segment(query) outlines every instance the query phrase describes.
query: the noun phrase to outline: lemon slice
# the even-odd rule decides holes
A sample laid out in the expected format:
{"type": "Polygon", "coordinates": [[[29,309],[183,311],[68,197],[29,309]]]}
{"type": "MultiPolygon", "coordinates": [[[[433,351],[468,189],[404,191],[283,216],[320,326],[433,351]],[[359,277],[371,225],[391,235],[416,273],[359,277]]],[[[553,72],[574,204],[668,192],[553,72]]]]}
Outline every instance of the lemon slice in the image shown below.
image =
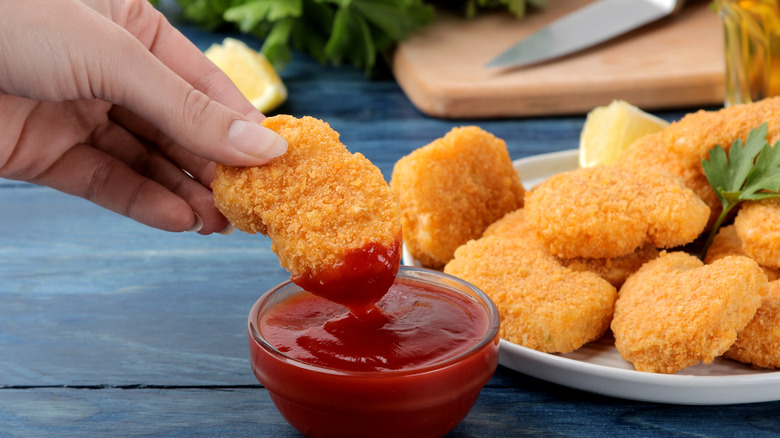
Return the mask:
{"type": "Polygon", "coordinates": [[[605,106],[596,107],[588,113],[580,136],[579,155],[579,163],[581,167],[589,167],[597,165],[610,165],[615,163],[629,145],[634,141],[642,136],[662,130],[670,123],[646,112],[622,100],[616,100],[605,106]]]}
{"type": "Polygon", "coordinates": [[[262,54],[250,48],[243,42],[233,38],[225,38],[222,44],[214,44],[205,51],[205,55],[218,67],[225,72],[249,101],[261,112],[265,113],[277,107],[286,100],[288,93],[286,87],[273,67],[262,54]]]}

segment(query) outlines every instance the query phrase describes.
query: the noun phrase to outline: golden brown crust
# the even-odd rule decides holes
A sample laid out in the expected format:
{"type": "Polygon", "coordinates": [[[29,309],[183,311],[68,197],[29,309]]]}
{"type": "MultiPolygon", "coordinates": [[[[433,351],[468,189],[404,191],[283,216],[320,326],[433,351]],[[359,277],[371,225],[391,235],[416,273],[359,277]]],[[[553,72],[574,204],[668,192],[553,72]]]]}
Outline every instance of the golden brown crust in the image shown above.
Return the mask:
{"type": "Polygon", "coordinates": [[[659,168],[628,168],[615,166],[582,168],[552,176],[528,194],[525,208],[527,221],[550,252],[559,257],[612,258],[628,255],[645,245],[666,248],[682,245],[693,241],[706,226],[710,210],[680,179],[659,168]]]}
{"type": "Polygon", "coordinates": [[[239,229],[246,232],[267,234],[272,240],[272,249],[278,256],[282,266],[294,274],[317,272],[342,260],[347,252],[365,247],[368,243],[377,243],[388,248],[401,240],[400,213],[396,199],[379,170],[360,153],[352,154],[340,143],[338,134],[325,122],[309,117],[298,119],[285,114],[264,119],[262,125],[278,133],[288,141],[289,147],[285,154],[260,167],[234,167],[217,165],[216,176],[212,185],[216,207],[239,229]]]}
{"type": "Polygon", "coordinates": [[[768,124],[768,135],[771,145],[780,138],[780,98],[768,98],[755,103],[731,106],[717,111],[700,111],[689,114],[660,132],[642,137],[631,145],[621,160],[626,166],[643,167],[658,165],[681,177],[687,186],[697,193],[712,210],[711,222],[720,214],[721,204],[703,173],[701,161],[707,157],[710,150],[718,144],[728,151],[735,139],[740,138],[745,141],[750,131],[765,122],[768,124]]]}
{"type": "Polygon", "coordinates": [[[682,252],[661,253],[659,258],[648,263],[628,279],[620,290],[611,327],[615,338],[615,346],[622,357],[633,364],[638,371],[673,373],[700,362],[709,363],[729,349],[737,337],[737,333],[745,327],[755,314],[767,289],[767,277],[754,261],[746,257],[732,256],[721,259],[710,265],[704,265],[698,258],[682,252]]]}
{"type": "Polygon", "coordinates": [[[725,357],[750,364],[757,368],[780,368],[780,281],[772,281],[755,316],[739,334],[735,343],[724,355],[725,357]]]}
{"type": "Polygon", "coordinates": [[[466,243],[456,251],[454,259],[445,266],[444,271],[470,282],[485,291],[497,305],[501,318],[500,336],[508,341],[544,352],[569,352],[601,337],[607,330],[611,319],[616,292],[614,287],[592,272],[576,272],[563,266],[551,255],[532,242],[522,239],[506,239],[496,236],[489,236],[466,243]]]}
{"type": "MultiPolygon", "coordinates": [[[[621,286],[627,278],[641,267],[644,263],[657,257],[659,253],[657,249],[651,245],[644,245],[631,254],[614,258],[572,258],[568,259],[556,258],[562,265],[579,272],[586,271],[594,272],[617,288],[621,286]]],[[[520,239],[537,242],[539,249],[543,251],[548,252],[524,219],[524,209],[519,209],[506,215],[501,219],[490,225],[485,231],[483,236],[496,236],[511,239],[520,239]]]]}
{"type": "Polygon", "coordinates": [[[741,241],[744,253],[754,259],[761,265],[776,269],[780,268],[780,199],[765,200],[745,203],[740,209],[734,222],[736,233],[741,241]]]}
{"type": "MultiPolygon", "coordinates": [[[[720,228],[707,252],[704,262],[708,264],[727,256],[734,255],[748,256],[743,250],[741,240],[737,234],[734,224],[720,228]]],[[[761,266],[770,281],[780,278],[780,270],[763,266],[761,266]]]]}
{"type": "Polygon", "coordinates": [[[444,136],[400,159],[395,165],[390,184],[400,201],[405,244],[410,253],[427,267],[442,267],[452,258],[456,248],[471,239],[478,238],[487,226],[507,213],[521,207],[523,203],[524,190],[519,177],[514,169],[504,141],[477,127],[470,126],[453,129],[444,136]]]}

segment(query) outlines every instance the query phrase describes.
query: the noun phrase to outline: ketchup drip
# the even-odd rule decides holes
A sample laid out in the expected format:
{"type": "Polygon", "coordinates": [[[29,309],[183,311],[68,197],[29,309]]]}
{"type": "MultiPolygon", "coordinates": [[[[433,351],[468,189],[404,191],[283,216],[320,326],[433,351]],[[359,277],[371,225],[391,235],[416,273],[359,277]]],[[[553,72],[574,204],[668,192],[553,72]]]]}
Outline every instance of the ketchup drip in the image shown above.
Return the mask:
{"type": "Polygon", "coordinates": [[[400,241],[394,241],[389,247],[378,243],[370,243],[360,248],[347,252],[341,261],[320,270],[292,276],[291,280],[303,289],[326,299],[343,305],[349,308],[354,315],[362,317],[375,308],[375,303],[381,299],[393,284],[400,265],[400,241]]]}

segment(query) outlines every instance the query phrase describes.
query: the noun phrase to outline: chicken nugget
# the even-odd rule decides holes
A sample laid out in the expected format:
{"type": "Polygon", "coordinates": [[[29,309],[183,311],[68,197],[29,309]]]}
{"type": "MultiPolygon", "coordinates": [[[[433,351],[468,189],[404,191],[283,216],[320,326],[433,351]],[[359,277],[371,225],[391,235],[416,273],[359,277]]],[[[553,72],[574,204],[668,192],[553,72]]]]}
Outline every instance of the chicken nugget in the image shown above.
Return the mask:
{"type": "Polygon", "coordinates": [[[561,258],[614,258],[631,254],[644,245],[666,248],[683,245],[692,241],[703,231],[709,218],[710,210],[695,193],[686,187],[680,179],[659,168],[628,168],[615,166],[583,168],[554,175],[528,194],[525,207],[526,220],[550,252],[561,258]]]}
{"type": "Polygon", "coordinates": [[[737,234],[742,243],[742,250],[761,265],[776,269],[780,268],[780,199],[767,199],[767,200],[748,202],[741,207],[735,219],[734,224],[737,234]]]}
{"type": "Polygon", "coordinates": [[[402,158],[395,164],[390,184],[400,201],[404,239],[409,252],[425,266],[437,268],[445,265],[453,256],[455,249],[469,240],[479,237],[487,226],[507,213],[523,206],[524,187],[513,166],[504,141],[477,127],[470,126],[453,129],[444,136],[402,158]]]}
{"type": "Polygon", "coordinates": [[[754,317],[744,329],[740,331],[734,344],[724,355],[728,358],[752,365],[757,368],[780,368],[780,281],[771,281],[767,291],[763,298],[761,306],[754,317]]]}
{"type": "Polygon", "coordinates": [[[738,138],[745,141],[750,131],[758,127],[765,121],[768,125],[768,137],[771,145],[780,138],[780,97],[765,99],[754,103],[735,105],[716,111],[700,111],[689,114],[661,131],[640,138],[630,145],[621,159],[621,164],[636,167],[660,166],[682,178],[687,187],[691,188],[711,209],[711,224],[716,219],[723,207],[704,174],[701,163],[708,155],[710,150],[718,144],[728,152],[733,142],[738,138]]]}
{"type": "MultiPolygon", "coordinates": [[[[730,255],[736,255],[747,256],[742,248],[742,242],[737,233],[734,225],[729,225],[719,229],[708,250],[704,262],[710,264],[717,260],[730,255]]],[[[780,279],[780,270],[771,268],[765,266],[761,266],[770,281],[780,279]]]]}
{"type": "MultiPolygon", "coordinates": [[[[640,268],[644,263],[657,257],[659,253],[657,249],[651,245],[644,245],[631,254],[614,258],[572,258],[568,259],[556,258],[559,263],[575,271],[589,271],[595,273],[617,288],[623,284],[627,277],[640,268]]],[[[509,213],[499,220],[489,226],[482,236],[496,236],[511,239],[523,239],[532,242],[536,242],[540,250],[547,252],[543,244],[539,241],[534,232],[527,224],[524,218],[524,209],[519,209],[514,212],[509,213]]]]}
{"type": "Polygon", "coordinates": [[[396,199],[378,168],[361,154],[351,154],[339,140],[339,135],[325,122],[309,117],[298,119],[286,114],[264,119],[262,125],[278,133],[288,141],[289,147],[285,154],[260,167],[234,167],[218,165],[212,186],[215,204],[237,229],[250,233],[266,233],[272,240],[272,248],[285,268],[292,274],[292,280],[306,290],[347,306],[354,310],[367,308],[383,296],[393,282],[400,263],[401,228],[399,207],[396,199]]]}
{"type": "Polygon", "coordinates": [[[619,293],[611,326],[618,352],[639,371],[663,373],[675,373],[698,362],[710,363],[730,348],[740,332],[754,316],[767,289],[768,279],[756,262],[746,257],[730,256],[716,261],[710,265],[704,265],[698,258],[682,252],[662,253],[659,258],[647,263],[626,280],[619,293]]]}
{"type": "Polygon", "coordinates": [[[500,336],[508,341],[543,352],[558,353],[570,352],[589,342],[599,339],[609,327],[617,289],[592,272],[576,272],[561,265],[549,254],[533,244],[521,239],[505,239],[495,236],[489,236],[470,241],[456,250],[454,259],[445,266],[444,271],[470,282],[485,291],[496,304],[501,317],[500,336]]]}

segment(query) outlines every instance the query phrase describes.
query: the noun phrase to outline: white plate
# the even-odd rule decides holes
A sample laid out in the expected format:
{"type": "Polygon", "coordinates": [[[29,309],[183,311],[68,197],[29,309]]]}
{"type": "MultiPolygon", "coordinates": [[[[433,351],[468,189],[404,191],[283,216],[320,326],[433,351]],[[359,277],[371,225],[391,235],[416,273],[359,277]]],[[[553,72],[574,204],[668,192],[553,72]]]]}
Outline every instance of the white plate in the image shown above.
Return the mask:
{"type": "MultiPolygon", "coordinates": [[[[780,400],[780,371],[756,370],[739,362],[718,358],[713,364],[692,366],[672,375],[641,372],[635,370],[631,364],[621,358],[614,346],[614,341],[609,335],[571,353],[565,354],[548,354],[517,345],[501,339],[499,364],[517,371],[547,381],[573,388],[609,396],[635,400],[665,403],[699,405],[716,405],[773,401],[780,400]]],[[[569,150],[516,160],[514,165],[527,189],[536,185],[555,173],[575,169],[578,165],[578,150],[569,150]]],[[[418,262],[404,249],[404,264],[420,266],[418,262]]]]}

